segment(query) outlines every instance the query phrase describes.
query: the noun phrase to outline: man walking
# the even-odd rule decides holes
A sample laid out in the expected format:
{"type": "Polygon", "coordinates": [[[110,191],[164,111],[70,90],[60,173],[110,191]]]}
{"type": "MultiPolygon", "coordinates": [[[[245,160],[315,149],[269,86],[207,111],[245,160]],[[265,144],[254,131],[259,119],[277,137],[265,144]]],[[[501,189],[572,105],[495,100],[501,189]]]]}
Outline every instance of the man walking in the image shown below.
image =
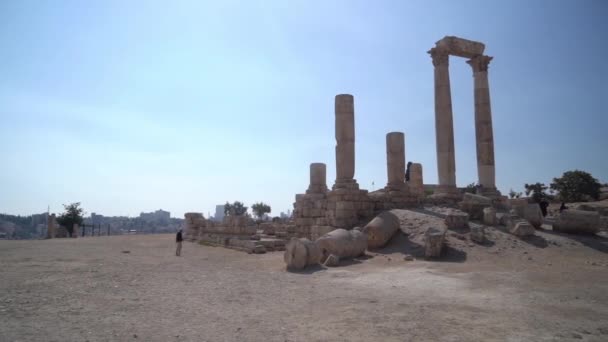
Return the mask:
{"type": "Polygon", "coordinates": [[[182,235],[182,231],[181,229],[177,232],[176,237],[176,245],[177,243],[176,252],[176,256],[181,256],[182,242],[183,240],[182,235]]]}

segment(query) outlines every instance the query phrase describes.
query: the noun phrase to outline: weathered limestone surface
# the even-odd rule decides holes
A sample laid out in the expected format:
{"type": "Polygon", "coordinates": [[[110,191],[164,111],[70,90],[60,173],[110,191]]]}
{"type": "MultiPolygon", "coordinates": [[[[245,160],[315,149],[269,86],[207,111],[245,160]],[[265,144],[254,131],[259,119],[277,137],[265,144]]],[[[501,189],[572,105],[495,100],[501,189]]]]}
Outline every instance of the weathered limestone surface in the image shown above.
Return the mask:
{"type": "Polygon", "coordinates": [[[326,193],[328,190],[326,183],[326,165],[323,163],[310,163],[310,182],[308,190],[306,192],[307,194],[318,193],[326,193]]]}
{"type": "Polygon", "coordinates": [[[408,184],[410,192],[415,195],[420,196],[424,195],[423,172],[421,163],[412,163],[410,166],[410,180],[408,184]]]}
{"type": "Polygon", "coordinates": [[[336,228],[335,227],[324,225],[322,226],[314,225],[310,227],[310,235],[312,240],[315,240],[324,235],[334,230],[336,228]]]}
{"type": "Polygon", "coordinates": [[[474,86],[475,122],[477,157],[478,175],[478,182],[481,186],[481,192],[484,194],[496,193],[493,130],[489,88],[488,79],[488,66],[493,57],[479,55],[471,58],[467,63],[473,68],[474,86]]]}
{"type": "Polygon", "coordinates": [[[483,209],[483,223],[490,226],[493,226],[497,224],[496,210],[492,207],[487,207],[483,209]]]}
{"type": "Polygon", "coordinates": [[[461,229],[469,227],[468,221],[470,216],[465,212],[457,210],[451,210],[446,216],[444,221],[448,229],[461,229]]]}
{"type": "Polygon", "coordinates": [[[316,243],[304,238],[299,239],[293,238],[287,243],[284,255],[284,260],[288,269],[299,270],[311,265],[315,265],[319,263],[321,254],[319,247],[316,243]]]}
{"type": "Polygon", "coordinates": [[[575,233],[594,234],[599,231],[601,223],[599,213],[595,212],[571,209],[563,210],[556,218],[556,220],[553,226],[553,230],[565,233],[575,233]]]}
{"type": "Polygon", "coordinates": [[[523,218],[529,222],[530,224],[536,228],[540,228],[544,222],[544,218],[541,210],[539,204],[535,203],[528,203],[523,209],[523,218]]]}
{"type": "Polygon", "coordinates": [[[355,167],[355,133],[354,110],[354,99],[352,95],[348,94],[340,94],[335,97],[335,127],[336,149],[336,181],[333,187],[335,189],[341,188],[358,189],[358,185],[354,179],[355,167]]]}
{"type": "Polygon", "coordinates": [[[320,249],[321,253],[321,262],[324,262],[330,254],[335,255],[342,259],[345,258],[353,258],[364,254],[367,247],[367,235],[357,229],[349,230],[341,229],[337,229],[328,233],[316,240],[316,242],[320,249]]]}
{"type": "Polygon", "coordinates": [[[436,193],[439,195],[447,195],[456,193],[455,158],[453,120],[450,83],[449,72],[449,54],[448,50],[438,47],[430,49],[429,54],[431,55],[434,68],[435,100],[435,121],[438,174],[439,182],[436,193]]]}
{"type": "Polygon", "coordinates": [[[483,219],[483,209],[492,206],[492,199],[482,196],[469,193],[465,193],[463,197],[463,201],[459,203],[460,209],[468,213],[471,219],[475,220],[479,220],[483,219]]]}
{"type": "Polygon", "coordinates": [[[485,240],[485,227],[480,225],[474,225],[470,226],[470,236],[472,241],[479,243],[483,243],[485,240]]]}
{"type": "Polygon", "coordinates": [[[483,43],[469,40],[453,36],[446,36],[440,40],[436,42],[436,48],[444,50],[451,55],[468,58],[472,58],[479,55],[482,55],[485,49],[485,45],[483,43]]]}
{"type": "Polygon", "coordinates": [[[440,257],[442,252],[446,233],[446,229],[440,228],[430,227],[425,233],[425,258],[433,258],[440,257]]]}
{"type": "Polygon", "coordinates": [[[385,246],[390,240],[400,229],[400,222],[398,217],[393,213],[389,211],[384,211],[373,219],[365,226],[360,230],[367,234],[367,240],[368,248],[380,248],[385,246]]]}
{"type": "Polygon", "coordinates": [[[335,189],[327,193],[327,208],[326,217],[328,225],[335,227],[350,229],[357,225],[361,220],[368,220],[372,218],[374,213],[374,204],[370,199],[366,190],[346,189],[335,189]]]}
{"type": "Polygon", "coordinates": [[[324,266],[329,267],[335,267],[339,265],[340,258],[337,256],[332,254],[328,256],[324,263],[324,266]]]}
{"type": "Polygon", "coordinates": [[[386,135],[387,172],[387,189],[404,190],[405,186],[404,176],[405,172],[405,149],[404,134],[401,132],[391,132],[386,135]]]}
{"type": "Polygon", "coordinates": [[[529,203],[528,198],[516,198],[512,199],[509,199],[508,201],[510,208],[511,209],[516,211],[519,216],[523,217],[524,213],[524,209],[529,203]]]}
{"type": "Polygon", "coordinates": [[[535,230],[533,226],[528,222],[524,220],[514,220],[512,221],[511,221],[509,230],[511,234],[515,235],[519,237],[523,237],[530,236],[535,234],[535,230]]]}
{"type": "Polygon", "coordinates": [[[190,212],[184,214],[185,220],[185,225],[184,238],[188,240],[194,240],[198,238],[199,234],[199,230],[201,226],[205,224],[204,221],[205,221],[202,213],[190,212]]]}

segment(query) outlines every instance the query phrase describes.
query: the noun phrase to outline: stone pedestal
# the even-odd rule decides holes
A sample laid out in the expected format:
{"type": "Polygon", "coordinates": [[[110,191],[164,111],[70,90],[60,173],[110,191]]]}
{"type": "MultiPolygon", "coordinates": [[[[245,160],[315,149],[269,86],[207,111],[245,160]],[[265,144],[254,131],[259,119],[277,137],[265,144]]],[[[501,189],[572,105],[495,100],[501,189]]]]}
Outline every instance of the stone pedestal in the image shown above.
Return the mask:
{"type": "Polygon", "coordinates": [[[307,194],[318,193],[326,193],[328,190],[326,183],[326,165],[323,163],[310,163],[310,182],[309,187],[306,192],[307,194]]]}
{"type": "Polygon", "coordinates": [[[354,112],[354,99],[352,95],[346,94],[340,94],[335,97],[335,124],[336,152],[336,181],[332,189],[360,189],[354,177],[355,165],[355,135],[354,112]]]}
{"type": "Polygon", "coordinates": [[[443,248],[445,238],[446,230],[443,228],[429,227],[425,233],[425,258],[437,258],[441,256],[443,248]]]}
{"type": "Polygon", "coordinates": [[[424,195],[423,172],[421,163],[412,163],[410,166],[410,180],[408,183],[409,192],[415,195],[420,196],[424,195]]]}
{"type": "Polygon", "coordinates": [[[405,168],[405,151],[404,134],[401,132],[391,132],[386,135],[387,174],[387,183],[386,190],[406,191],[406,188],[404,180],[405,168]]]}

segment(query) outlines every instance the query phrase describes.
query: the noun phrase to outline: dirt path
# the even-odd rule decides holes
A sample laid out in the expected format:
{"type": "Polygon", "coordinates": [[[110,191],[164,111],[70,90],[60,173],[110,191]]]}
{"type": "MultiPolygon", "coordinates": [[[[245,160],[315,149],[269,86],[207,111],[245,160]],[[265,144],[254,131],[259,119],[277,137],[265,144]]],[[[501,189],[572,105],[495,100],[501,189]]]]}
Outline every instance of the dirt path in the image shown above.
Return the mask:
{"type": "Polygon", "coordinates": [[[413,341],[608,341],[608,258],[606,237],[588,238],[593,242],[540,232],[545,243],[538,245],[517,240],[490,246],[473,246],[461,251],[465,256],[451,262],[404,261],[398,239],[382,253],[369,253],[370,257],[333,269],[316,268],[303,273],[286,273],[280,252],[252,256],[236,251],[185,243],[182,258],[174,257],[173,235],[124,236],[36,241],[0,241],[0,341],[413,341]]]}

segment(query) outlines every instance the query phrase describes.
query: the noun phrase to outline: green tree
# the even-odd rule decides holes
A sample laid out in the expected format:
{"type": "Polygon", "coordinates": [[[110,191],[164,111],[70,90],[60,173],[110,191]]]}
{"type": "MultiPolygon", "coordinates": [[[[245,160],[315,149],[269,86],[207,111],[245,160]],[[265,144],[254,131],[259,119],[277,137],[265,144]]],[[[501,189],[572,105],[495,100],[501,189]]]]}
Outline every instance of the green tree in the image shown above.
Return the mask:
{"type": "Polygon", "coordinates": [[[226,202],[226,203],[224,207],[224,213],[226,216],[230,216],[234,215],[237,216],[244,215],[247,211],[248,207],[244,206],[243,202],[236,201],[232,203],[226,202]]]}
{"type": "Polygon", "coordinates": [[[521,192],[516,192],[512,189],[510,189],[509,194],[509,198],[513,199],[514,198],[520,198],[522,194],[521,192]]]}
{"type": "Polygon", "coordinates": [[[73,225],[76,224],[81,225],[83,221],[83,210],[80,206],[81,202],[75,202],[77,203],[72,203],[68,205],[63,204],[65,212],[60,215],[57,219],[57,223],[65,227],[71,237],[73,233],[73,225]]]}
{"type": "Polygon", "coordinates": [[[567,202],[575,202],[588,200],[589,197],[596,200],[599,198],[601,185],[595,177],[585,171],[577,170],[565,172],[560,178],[554,178],[552,183],[550,185],[551,189],[557,191],[560,199],[567,202]]]}
{"type": "Polygon", "coordinates": [[[470,193],[475,194],[478,186],[476,186],[478,185],[474,182],[469,184],[464,188],[464,192],[466,193],[470,193]]]}
{"type": "Polygon", "coordinates": [[[538,183],[531,184],[527,184],[527,182],[524,186],[525,188],[525,192],[526,196],[531,196],[536,203],[540,203],[543,200],[549,199],[549,195],[545,191],[549,188],[543,183],[536,182],[538,183]]]}
{"type": "Polygon", "coordinates": [[[252,205],[252,210],[254,214],[258,219],[262,219],[262,218],[266,213],[270,213],[271,211],[271,207],[263,202],[259,202],[252,205]]]}

